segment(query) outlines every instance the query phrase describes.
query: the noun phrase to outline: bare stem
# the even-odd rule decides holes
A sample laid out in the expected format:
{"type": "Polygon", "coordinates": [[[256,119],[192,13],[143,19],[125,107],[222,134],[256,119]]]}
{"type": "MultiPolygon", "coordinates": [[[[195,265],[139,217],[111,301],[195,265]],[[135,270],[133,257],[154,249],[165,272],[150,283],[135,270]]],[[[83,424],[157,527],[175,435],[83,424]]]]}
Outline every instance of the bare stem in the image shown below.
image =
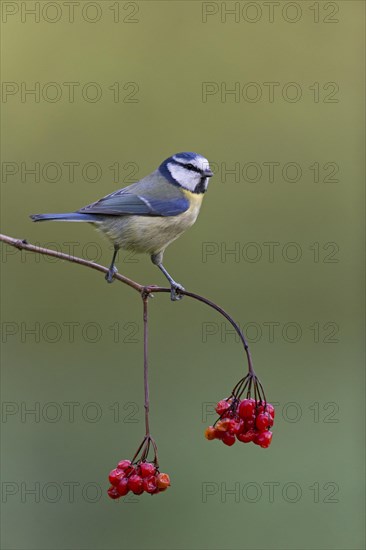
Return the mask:
{"type": "MultiPolygon", "coordinates": [[[[108,268],[94,262],[49,249],[36,246],[29,243],[25,240],[13,238],[0,233],[0,240],[17,249],[54,257],[84,266],[104,273],[108,273],[108,268]]],[[[214,309],[229,321],[240,338],[246,354],[248,365],[248,370],[250,374],[255,375],[253,367],[251,355],[249,349],[248,344],[239,326],[228,313],[215,303],[200,295],[183,290],[178,291],[184,295],[201,302],[214,309]]],[[[146,299],[154,293],[170,293],[170,289],[165,287],[152,286],[144,286],[118,273],[114,273],[114,278],[119,281],[133,288],[141,294],[146,299]]],[[[146,408],[146,391],[145,393],[145,410],[146,408]]],[[[146,340],[147,338],[147,324],[146,326],[146,340]]],[[[146,306],[146,317],[147,315],[147,304],[146,306]]]]}
{"type": "MultiPolygon", "coordinates": [[[[254,372],[251,355],[249,349],[249,347],[244,335],[241,330],[239,326],[227,312],[222,308],[210,300],[200,295],[183,290],[181,293],[205,304],[219,312],[223,316],[228,320],[233,327],[237,333],[242,343],[247,357],[248,365],[248,369],[250,373],[254,375],[254,372]]],[[[157,287],[148,287],[150,290],[150,292],[170,292],[170,289],[163,288],[157,287]]]]}
{"type": "Polygon", "coordinates": [[[143,305],[143,315],[144,337],[144,394],[145,402],[144,400],[145,414],[145,422],[146,436],[150,436],[149,417],[149,395],[148,372],[148,295],[142,295],[143,305]]]}

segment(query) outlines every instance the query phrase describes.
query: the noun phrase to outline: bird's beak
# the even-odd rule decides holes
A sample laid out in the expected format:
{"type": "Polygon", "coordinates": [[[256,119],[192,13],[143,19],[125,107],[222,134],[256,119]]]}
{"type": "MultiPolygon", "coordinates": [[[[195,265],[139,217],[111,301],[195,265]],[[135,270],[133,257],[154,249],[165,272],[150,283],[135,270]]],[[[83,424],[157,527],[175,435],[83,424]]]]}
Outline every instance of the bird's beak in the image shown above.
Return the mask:
{"type": "Polygon", "coordinates": [[[206,168],[204,174],[205,176],[210,178],[210,177],[214,176],[214,173],[208,168],[207,170],[206,168]]]}

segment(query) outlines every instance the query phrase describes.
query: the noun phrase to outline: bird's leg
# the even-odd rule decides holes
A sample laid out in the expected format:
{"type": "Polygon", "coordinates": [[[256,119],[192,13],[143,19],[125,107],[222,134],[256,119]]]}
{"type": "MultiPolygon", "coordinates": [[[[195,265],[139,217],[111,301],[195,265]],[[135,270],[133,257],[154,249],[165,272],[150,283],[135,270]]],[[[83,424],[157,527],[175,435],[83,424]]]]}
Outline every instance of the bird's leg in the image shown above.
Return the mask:
{"type": "Polygon", "coordinates": [[[183,297],[183,295],[176,291],[183,290],[184,290],[184,287],[180,284],[174,281],[174,280],[167,271],[162,264],[157,264],[157,266],[163,273],[168,280],[171,286],[171,300],[174,301],[181,300],[183,297]]]}
{"type": "Polygon", "coordinates": [[[114,251],[112,259],[108,272],[105,276],[105,278],[108,283],[110,283],[114,282],[114,274],[118,271],[114,264],[115,264],[116,257],[119,249],[119,247],[115,245],[114,247],[114,251]]]}
{"type": "Polygon", "coordinates": [[[174,280],[170,275],[163,265],[162,262],[163,257],[163,253],[160,253],[151,255],[151,259],[154,264],[160,269],[168,280],[170,284],[171,288],[171,301],[177,301],[182,299],[183,295],[179,293],[179,290],[184,290],[184,287],[180,284],[174,281],[174,280]]]}

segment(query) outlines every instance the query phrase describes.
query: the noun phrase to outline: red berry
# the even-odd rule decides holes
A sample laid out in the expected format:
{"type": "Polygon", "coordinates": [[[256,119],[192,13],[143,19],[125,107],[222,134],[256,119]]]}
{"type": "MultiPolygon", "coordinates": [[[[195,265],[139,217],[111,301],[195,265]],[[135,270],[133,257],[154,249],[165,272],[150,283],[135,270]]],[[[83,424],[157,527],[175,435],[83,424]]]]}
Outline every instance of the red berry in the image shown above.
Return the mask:
{"type": "Polygon", "coordinates": [[[248,430],[247,432],[238,434],[237,437],[238,440],[244,443],[248,443],[249,442],[254,441],[255,438],[257,434],[254,430],[248,430]]]}
{"type": "Polygon", "coordinates": [[[128,478],[122,478],[119,482],[116,488],[117,491],[120,496],[125,496],[129,491],[130,490],[128,484],[128,478]]]}
{"type": "Polygon", "coordinates": [[[232,446],[235,442],[236,440],[235,435],[231,434],[227,432],[228,433],[225,433],[222,439],[223,443],[228,446],[232,446]]]}
{"type": "Polygon", "coordinates": [[[155,466],[153,463],[143,462],[140,465],[140,474],[142,478],[146,478],[150,477],[154,475],[156,470],[155,466]]]}
{"type": "Polygon", "coordinates": [[[131,461],[127,460],[123,460],[118,463],[117,468],[123,470],[125,474],[125,476],[127,476],[135,472],[135,468],[131,463],[131,461]]]}
{"type": "Polygon", "coordinates": [[[108,490],[108,496],[112,499],[116,499],[120,498],[121,495],[118,492],[116,487],[115,486],[111,486],[108,490]]]}
{"type": "Polygon", "coordinates": [[[219,420],[215,425],[215,429],[220,432],[227,432],[230,427],[231,421],[228,419],[222,419],[224,420],[219,420]]]}
{"type": "Polygon", "coordinates": [[[268,431],[263,431],[265,432],[259,432],[256,437],[254,441],[255,443],[263,448],[268,448],[271,443],[272,437],[272,432],[268,431]]]}
{"type": "Polygon", "coordinates": [[[245,419],[244,424],[245,422],[245,431],[247,431],[254,428],[255,427],[256,417],[253,415],[245,419]]]}
{"type": "Polygon", "coordinates": [[[239,433],[243,431],[244,427],[244,421],[240,419],[241,420],[237,420],[233,419],[230,422],[229,433],[234,434],[234,435],[239,433]]]}
{"type": "Polygon", "coordinates": [[[113,470],[112,470],[109,475],[109,480],[111,484],[115,486],[119,484],[120,479],[124,477],[125,476],[125,472],[122,470],[117,468],[113,470]]]}
{"type": "Polygon", "coordinates": [[[273,405],[269,403],[267,403],[265,408],[265,412],[268,412],[272,417],[273,419],[275,416],[275,409],[273,405]]]}
{"type": "Polygon", "coordinates": [[[215,410],[220,416],[229,408],[231,404],[231,400],[225,401],[227,400],[220,400],[217,404],[215,408],[215,410]]]}
{"type": "Polygon", "coordinates": [[[255,410],[255,400],[253,399],[245,399],[240,403],[238,411],[239,415],[242,419],[245,419],[252,416],[254,414],[255,410]]]}
{"type": "Polygon", "coordinates": [[[268,429],[268,427],[272,426],[273,424],[273,419],[269,413],[261,413],[257,416],[256,421],[256,426],[259,431],[264,431],[268,429]]]}
{"type": "Polygon", "coordinates": [[[226,432],[218,430],[215,429],[215,438],[221,440],[222,440],[224,435],[225,435],[226,432]]]}
{"type": "Polygon", "coordinates": [[[117,468],[123,470],[124,470],[131,466],[131,461],[129,460],[122,460],[118,463],[117,468]]]}
{"type": "Polygon", "coordinates": [[[206,439],[211,440],[215,439],[216,437],[216,431],[214,427],[212,426],[208,426],[205,431],[205,435],[206,439]]]}
{"type": "Polygon", "coordinates": [[[161,489],[165,489],[170,486],[170,479],[168,474],[164,473],[159,473],[156,477],[156,483],[158,488],[161,489]]]}
{"type": "Polygon", "coordinates": [[[133,474],[128,479],[128,487],[133,493],[137,495],[142,494],[143,490],[143,483],[142,479],[139,475],[133,474]]]}
{"type": "Polygon", "coordinates": [[[157,492],[157,481],[155,476],[151,476],[143,479],[143,490],[148,493],[153,494],[157,492]]]}

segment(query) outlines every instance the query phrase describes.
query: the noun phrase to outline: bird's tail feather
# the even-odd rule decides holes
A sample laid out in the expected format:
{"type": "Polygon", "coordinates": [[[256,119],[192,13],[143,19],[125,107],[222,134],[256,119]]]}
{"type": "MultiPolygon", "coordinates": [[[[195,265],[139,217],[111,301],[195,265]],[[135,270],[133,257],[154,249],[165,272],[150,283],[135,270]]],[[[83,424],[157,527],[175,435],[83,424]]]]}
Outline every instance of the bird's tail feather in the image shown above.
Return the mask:
{"type": "Polygon", "coordinates": [[[57,213],[41,214],[31,215],[30,217],[34,222],[43,221],[63,221],[84,222],[91,222],[100,221],[100,215],[99,218],[95,215],[91,214],[85,214],[75,212],[71,213],[57,213]]]}

